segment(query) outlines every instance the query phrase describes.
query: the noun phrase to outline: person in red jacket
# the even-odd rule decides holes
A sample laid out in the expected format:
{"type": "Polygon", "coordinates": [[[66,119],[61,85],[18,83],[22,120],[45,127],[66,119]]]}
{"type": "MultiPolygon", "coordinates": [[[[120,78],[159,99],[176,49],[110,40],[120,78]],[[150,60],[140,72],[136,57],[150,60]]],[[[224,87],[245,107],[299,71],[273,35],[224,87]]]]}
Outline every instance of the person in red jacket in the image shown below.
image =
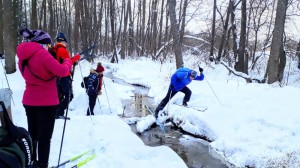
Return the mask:
{"type": "Polygon", "coordinates": [[[29,41],[21,43],[17,48],[18,66],[22,76],[23,76],[26,85],[22,102],[26,112],[28,126],[28,130],[32,139],[33,145],[33,152],[32,159],[34,163],[33,167],[46,168],[48,167],[49,156],[50,152],[50,144],[54,128],[56,111],[59,103],[57,89],[56,80],[56,76],[63,77],[70,75],[70,71],[72,64],[71,58],[65,58],[62,64],[55,60],[48,50],[52,42],[49,34],[41,30],[36,30],[22,29],[19,34],[29,41]]]}
{"type": "MultiPolygon", "coordinates": [[[[69,76],[65,77],[62,77],[57,79],[57,83],[59,98],[60,103],[57,112],[56,117],[57,119],[61,118],[63,119],[65,118],[64,114],[69,104],[73,98],[72,82],[72,78],[70,74],[69,76]]],[[[61,64],[63,60],[67,58],[71,58],[73,65],[76,62],[80,59],[80,54],[76,54],[72,59],[67,49],[67,39],[64,33],[62,32],[61,32],[57,34],[56,40],[57,42],[55,46],[51,48],[51,52],[61,64]]]]}
{"type": "Polygon", "coordinates": [[[103,74],[104,70],[105,70],[101,63],[102,62],[98,62],[97,66],[96,71],[99,75],[99,85],[98,92],[99,90],[98,95],[100,95],[102,94],[102,88],[103,74]]]}

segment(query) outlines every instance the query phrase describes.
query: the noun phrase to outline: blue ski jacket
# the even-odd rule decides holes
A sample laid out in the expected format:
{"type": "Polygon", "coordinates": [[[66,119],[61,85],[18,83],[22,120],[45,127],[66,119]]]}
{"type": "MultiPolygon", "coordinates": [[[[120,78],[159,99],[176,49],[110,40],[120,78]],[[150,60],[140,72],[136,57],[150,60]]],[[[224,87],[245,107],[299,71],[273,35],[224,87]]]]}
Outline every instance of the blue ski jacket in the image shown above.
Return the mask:
{"type": "MultiPolygon", "coordinates": [[[[180,68],[172,75],[171,80],[170,87],[172,90],[173,91],[179,91],[183,89],[186,85],[190,84],[192,80],[190,79],[190,75],[193,70],[186,68],[180,68]]],[[[202,81],[204,79],[204,75],[201,73],[199,77],[198,75],[193,79],[195,80],[202,81]]]]}

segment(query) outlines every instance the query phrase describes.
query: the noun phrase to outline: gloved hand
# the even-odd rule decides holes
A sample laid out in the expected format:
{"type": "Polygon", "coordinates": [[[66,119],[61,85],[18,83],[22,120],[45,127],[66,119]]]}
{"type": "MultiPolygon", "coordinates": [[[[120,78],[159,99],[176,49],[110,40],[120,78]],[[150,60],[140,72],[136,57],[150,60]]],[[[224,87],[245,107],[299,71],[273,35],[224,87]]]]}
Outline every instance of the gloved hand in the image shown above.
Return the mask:
{"type": "Polygon", "coordinates": [[[200,73],[203,73],[203,67],[202,69],[199,65],[199,69],[200,73]]]}
{"type": "Polygon", "coordinates": [[[101,89],[98,93],[98,95],[101,95],[102,94],[101,89]]]}
{"type": "Polygon", "coordinates": [[[76,54],[75,56],[71,58],[73,64],[79,60],[81,58],[79,54],[76,54]]]}

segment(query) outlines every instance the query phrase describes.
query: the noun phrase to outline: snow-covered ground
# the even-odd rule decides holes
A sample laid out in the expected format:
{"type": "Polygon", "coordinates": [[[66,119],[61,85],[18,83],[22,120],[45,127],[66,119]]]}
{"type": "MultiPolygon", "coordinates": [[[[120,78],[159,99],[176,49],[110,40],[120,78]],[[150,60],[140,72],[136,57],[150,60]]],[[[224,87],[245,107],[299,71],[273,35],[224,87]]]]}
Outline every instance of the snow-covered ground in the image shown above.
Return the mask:
{"type": "MultiPolygon", "coordinates": [[[[227,70],[221,65],[213,65],[209,68],[203,64],[204,72],[206,77],[204,81],[194,81],[188,86],[192,91],[192,96],[188,106],[204,106],[208,108],[205,112],[200,112],[190,108],[186,108],[173,104],[182,102],[183,94],[179,92],[165,108],[171,118],[183,129],[192,133],[207,136],[213,141],[209,144],[229,162],[238,167],[250,166],[261,167],[300,167],[300,156],[299,152],[300,146],[300,116],[299,112],[300,88],[292,86],[278,87],[277,85],[257,84],[248,84],[242,79],[229,76],[227,70]]],[[[81,61],[75,72],[75,77],[73,82],[74,98],[70,105],[69,115],[72,119],[67,121],[62,151],[61,162],[89,149],[95,149],[96,157],[83,167],[123,168],[130,167],[158,167],[167,167],[182,168],[187,167],[180,157],[168,147],[164,146],[154,147],[145,146],[141,140],[133,133],[128,125],[116,115],[123,112],[121,99],[129,99],[134,88],[117,84],[104,76],[104,90],[96,104],[95,111],[95,116],[89,117],[85,116],[88,102],[84,89],[80,85],[83,76],[87,75],[91,66],[95,69],[96,65],[81,61]]],[[[112,64],[107,61],[101,61],[106,69],[105,73],[112,72],[115,76],[133,84],[140,84],[150,88],[149,95],[153,97],[157,105],[165,95],[167,91],[171,75],[175,72],[175,63],[167,63],[163,65],[144,58],[139,60],[122,60],[117,64],[112,64]]],[[[18,70],[17,72],[8,76],[8,80],[13,93],[13,103],[12,107],[14,123],[19,126],[27,127],[25,112],[21,102],[24,89],[24,81],[18,70]]],[[[50,165],[57,165],[59,151],[62,135],[64,120],[56,120],[51,149],[50,160],[50,165]]],[[[5,76],[1,74],[2,87],[7,87],[5,76]]],[[[193,63],[187,62],[186,67],[196,69],[193,63]]]]}

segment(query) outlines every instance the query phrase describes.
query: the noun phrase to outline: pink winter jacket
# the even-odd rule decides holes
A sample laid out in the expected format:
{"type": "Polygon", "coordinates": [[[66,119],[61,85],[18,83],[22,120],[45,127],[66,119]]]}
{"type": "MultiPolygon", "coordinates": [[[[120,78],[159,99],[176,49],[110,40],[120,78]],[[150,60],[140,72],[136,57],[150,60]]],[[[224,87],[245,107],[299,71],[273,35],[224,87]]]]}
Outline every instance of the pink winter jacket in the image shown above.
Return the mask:
{"type": "Polygon", "coordinates": [[[22,102],[24,105],[37,106],[50,106],[59,104],[57,88],[56,83],[56,76],[62,77],[69,76],[72,63],[70,59],[65,59],[63,63],[61,64],[45,49],[39,43],[33,42],[25,42],[20,44],[17,48],[17,56],[19,59],[18,65],[22,75],[25,80],[26,86],[24,93],[22,102]],[[27,61],[26,66],[25,64],[23,68],[23,61],[27,61]]]}

